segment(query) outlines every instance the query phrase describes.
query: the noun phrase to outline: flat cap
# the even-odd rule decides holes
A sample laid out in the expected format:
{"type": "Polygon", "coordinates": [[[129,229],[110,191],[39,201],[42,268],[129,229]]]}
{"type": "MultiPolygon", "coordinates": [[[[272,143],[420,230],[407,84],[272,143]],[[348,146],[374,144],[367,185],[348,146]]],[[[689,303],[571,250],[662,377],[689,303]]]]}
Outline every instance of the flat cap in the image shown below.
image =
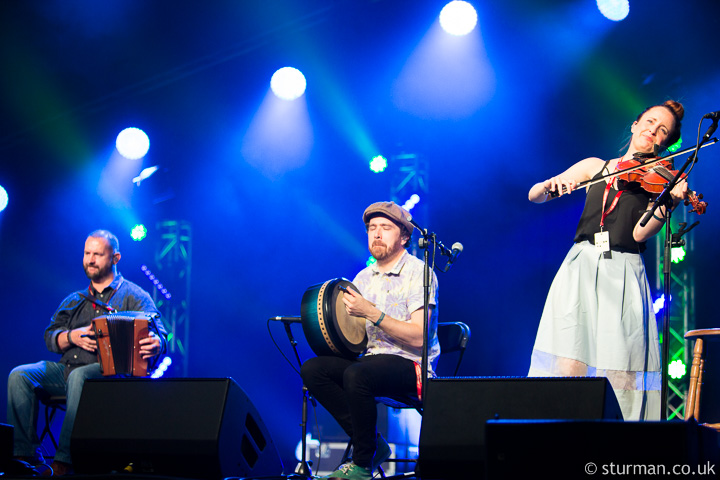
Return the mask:
{"type": "Polygon", "coordinates": [[[391,201],[387,202],[376,202],[367,207],[363,215],[363,222],[367,225],[372,217],[376,215],[382,215],[387,217],[392,220],[400,226],[405,229],[406,233],[411,237],[413,230],[413,225],[409,220],[411,217],[410,213],[398,205],[391,201]]]}

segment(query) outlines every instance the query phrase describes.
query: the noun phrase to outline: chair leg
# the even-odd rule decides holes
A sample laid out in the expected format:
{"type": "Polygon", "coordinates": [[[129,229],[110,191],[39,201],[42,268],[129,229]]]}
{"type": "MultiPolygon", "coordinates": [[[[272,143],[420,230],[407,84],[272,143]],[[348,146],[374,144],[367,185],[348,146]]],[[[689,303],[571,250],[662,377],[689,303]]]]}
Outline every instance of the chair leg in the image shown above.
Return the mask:
{"type": "Polygon", "coordinates": [[[699,422],[699,407],[700,393],[702,381],[702,372],[704,368],[703,351],[703,338],[697,338],[695,344],[693,352],[693,358],[690,375],[690,379],[687,399],[686,404],[685,420],[692,418],[699,422]]]}
{"type": "Polygon", "coordinates": [[[45,405],[45,425],[40,437],[40,441],[42,442],[47,435],[50,439],[56,451],[58,446],[58,445],[54,436],[52,432],[52,423],[57,411],[56,407],[49,406],[45,405]]]}
{"type": "Polygon", "coordinates": [[[697,383],[695,400],[694,407],[694,416],[697,421],[699,421],[699,412],[700,408],[701,392],[704,379],[704,365],[705,361],[704,358],[700,358],[700,363],[697,383]]]}

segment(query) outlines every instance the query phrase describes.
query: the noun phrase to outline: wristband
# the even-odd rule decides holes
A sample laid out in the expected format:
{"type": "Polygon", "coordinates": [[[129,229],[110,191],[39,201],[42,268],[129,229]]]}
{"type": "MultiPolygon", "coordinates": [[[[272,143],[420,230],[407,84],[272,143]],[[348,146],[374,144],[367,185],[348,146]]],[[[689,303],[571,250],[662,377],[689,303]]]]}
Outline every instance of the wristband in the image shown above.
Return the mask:
{"type": "Polygon", "coordinates": [[[378,327],[385,317],[385,313],[383,312],[381,312],[381,314],[377,322],[374,322],[374,326],[378,327]]]}
{"type": "Polygon", "coordinates": [[[76,346],[72,340],[71,339],[71,331],[73,330],[68,330],[66,335],[69,346],[76,346]]]}

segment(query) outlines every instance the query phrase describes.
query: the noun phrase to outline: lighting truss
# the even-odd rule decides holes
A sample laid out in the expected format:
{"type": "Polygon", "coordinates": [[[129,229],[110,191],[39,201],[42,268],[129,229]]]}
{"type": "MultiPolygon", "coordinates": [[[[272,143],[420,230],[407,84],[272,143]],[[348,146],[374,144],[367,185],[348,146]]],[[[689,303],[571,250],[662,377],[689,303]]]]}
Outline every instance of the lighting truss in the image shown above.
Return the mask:
{"type": "Polygon", "coordinates": [[[173,366],[178,366],[182,369],[181,376],[187,376],[188,368],[190,293],[191,279],[192,249],[192,232],[189,222],[183,221],[168,220],[159,222],[156,225],[160,240],[155,254],[156,272],[173,296],[169,299],[159,293],[157,289],[153,289],[153,299],[161,313],[163,322],[168,332],[168,354],[174,358],[173,366]]]}
{"type": "MultiPolygon", "coordinates": [[[[668,394],[667,419],[679,418],[684,420],[687,392],[692,350],[684,337],[684,333],[695,328],[695,312],[694,297],[695,293],[694,270],[691,263],[692,259],[692,231],[682,236],[686,243],[685,249],[688,254],[684,261],[671,264],[670,290],[672,298],[670,302],[669,347],[669,353],[668,364],[676,360],[681,360],[687,367],[687,373],[679,379],[668,376],[668,394]]],[[[657,295],[664,291],[663,256],[665,233],[662,229],[656,236],[655,240],[656,250],[656,280],[655,284],[657,295]]],[[[678,230],[676,222],[687,222],[687,212],[677,208],[675,216],[682,215],[682,219],[673,221],[673,232],[678,230]]],[[[661,331],[662,324],[661,320],[663,313],[662,311],[658,313],[659,330],[661,331]]],[[[663,375],[669,366],[663,365],[663,375]]]]}

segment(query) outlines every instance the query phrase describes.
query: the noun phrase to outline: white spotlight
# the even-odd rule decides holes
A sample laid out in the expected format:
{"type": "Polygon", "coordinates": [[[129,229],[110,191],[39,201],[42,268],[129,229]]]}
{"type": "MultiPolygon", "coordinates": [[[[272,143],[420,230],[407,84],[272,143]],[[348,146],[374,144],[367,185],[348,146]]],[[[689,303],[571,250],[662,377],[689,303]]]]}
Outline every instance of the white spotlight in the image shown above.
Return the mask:
{"type": "Polygon", "coordinates": [[[142,170],[139,175],[133,178],[132,182],[139,186],[142,181],[148,178],[154,174],[159,168],[156,164],[156,166],[149,167],[142,170]]]}
{"type": "Polygon", "coordinates": [[[9,198],[8,195],[7,191],[1,186],[0,187],[0,211],[2,211],[7,207],[9,198]]]}
{"type": "Polygon", "coordinates": [[[293,100],[302,96],[306,88],[306,80],[303,74],[297,69],[290,67],[283,67],[275,72],[271,79],[271,88],[274,94],[278,97],[285,100],[293,100]]]}
{"type": "Polygon", "coordinates": [[[607,18],[613,21],[620,21],[626,18],[629,13],[629,0],[597,0],[597,6],[601,13],[607,18]]]}
{"type": "Polygon", "coordinates": [[[440,14],[439,20],[442,27],[446,32],[452,35],[459,36],[465,35],[471,32],[475,27],[477,23],[477,13],[473,6],[469,3],[461,0],[453,0],[444,7],[440,14]]]}
{"type": "Polygon", "coordinates": [[[147,135],[142,130],[132,127],[125,129],[119,133],[116,139],[116,147],[119,153],[124,157],[132,160],[144,157],[148,152],[150,143],[147,135]]]}

